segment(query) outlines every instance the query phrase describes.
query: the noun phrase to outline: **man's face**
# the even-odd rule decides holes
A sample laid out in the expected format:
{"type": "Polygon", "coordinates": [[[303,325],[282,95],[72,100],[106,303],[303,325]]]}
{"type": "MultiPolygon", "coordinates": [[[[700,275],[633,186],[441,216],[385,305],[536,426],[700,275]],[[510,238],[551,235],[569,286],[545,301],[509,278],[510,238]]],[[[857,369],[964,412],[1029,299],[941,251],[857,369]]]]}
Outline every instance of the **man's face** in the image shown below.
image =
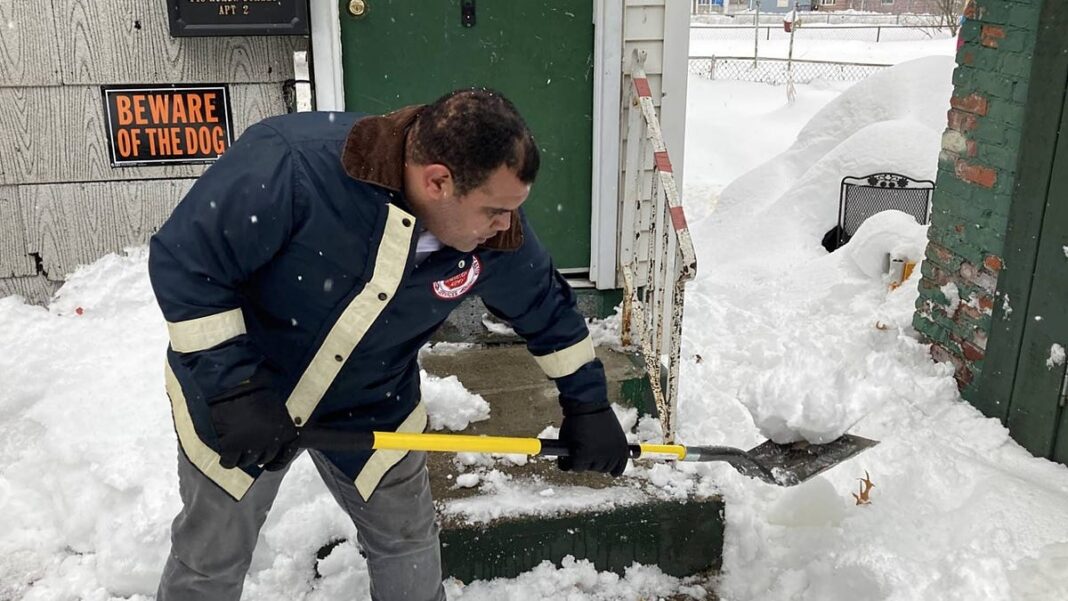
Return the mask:
{"type": "MultiPolygon", "coordinates": [[[[423,189],[428,193],[422,204],[424,208],[421,216],[428,230],[444,244],[467,253],[498,233],[508,229],[511,223],[511,212],[519,208],[526,199],[531,186],[520,181],[514,172],[505,166],[501,166],[490,175],[486,182],[462,196],[455,196],[451,173],[437,184],[423,189]]],[[[446,170],[442,165],[432,165],[446,170]]]]}

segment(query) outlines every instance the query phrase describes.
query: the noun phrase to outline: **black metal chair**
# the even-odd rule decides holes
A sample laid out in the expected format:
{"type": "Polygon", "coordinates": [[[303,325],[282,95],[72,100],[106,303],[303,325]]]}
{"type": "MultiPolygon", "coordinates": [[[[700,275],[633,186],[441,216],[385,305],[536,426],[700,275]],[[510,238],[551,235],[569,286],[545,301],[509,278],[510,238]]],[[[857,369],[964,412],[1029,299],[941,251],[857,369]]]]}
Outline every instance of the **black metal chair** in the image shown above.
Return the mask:
{"type": "Polygon", "coordinates": [[[903,175],[892,173],[876,173],[863,177],[844,177],[841,184],[839,216],[837,225],[825,234],[822,243],[829,253],[847,243],[864,221],[873,215],[886,210],[898,210],[910,215],[921,225],[927,224],[929,218],[931,197],[936,183],[928,180],[915,180],[903,175]]]}

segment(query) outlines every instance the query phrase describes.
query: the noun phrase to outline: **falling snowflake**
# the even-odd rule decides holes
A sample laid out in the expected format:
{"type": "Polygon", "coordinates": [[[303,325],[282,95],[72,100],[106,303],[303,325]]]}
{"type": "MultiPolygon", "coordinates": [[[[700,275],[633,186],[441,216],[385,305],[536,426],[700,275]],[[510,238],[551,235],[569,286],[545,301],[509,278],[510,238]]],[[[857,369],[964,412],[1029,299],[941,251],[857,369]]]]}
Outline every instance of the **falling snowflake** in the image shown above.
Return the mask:
{"type": "Polygon", "coordinates": [[[251,223],[255,223],[254,224],[258,222],[258,217],[255,215],[251,215],[250,218],[251,223]]]}

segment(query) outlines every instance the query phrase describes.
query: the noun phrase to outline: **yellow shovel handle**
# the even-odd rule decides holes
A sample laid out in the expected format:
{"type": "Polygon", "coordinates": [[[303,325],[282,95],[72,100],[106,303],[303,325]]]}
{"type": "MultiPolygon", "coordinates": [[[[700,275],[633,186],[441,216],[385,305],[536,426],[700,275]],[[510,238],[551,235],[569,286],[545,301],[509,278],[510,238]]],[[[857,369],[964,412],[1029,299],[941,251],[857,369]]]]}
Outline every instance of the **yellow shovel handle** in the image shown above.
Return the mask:
{"type": "MultiPolygon", "coordinates": [[[[546,456],[568,456],[568,447],[556,439],[549,439],[443,434],[384,432],[358,433],[306,428],[301,431],[301,446],[322,450],[351,451],[378,449],[441,452],[456,452],[514,454],[546,456]]],[[[679,445],[641,444],[629,445],[631,458],[636,458],[651,455],[669,455],[679,460],[686,459],[686,447],[679,445]]]]}

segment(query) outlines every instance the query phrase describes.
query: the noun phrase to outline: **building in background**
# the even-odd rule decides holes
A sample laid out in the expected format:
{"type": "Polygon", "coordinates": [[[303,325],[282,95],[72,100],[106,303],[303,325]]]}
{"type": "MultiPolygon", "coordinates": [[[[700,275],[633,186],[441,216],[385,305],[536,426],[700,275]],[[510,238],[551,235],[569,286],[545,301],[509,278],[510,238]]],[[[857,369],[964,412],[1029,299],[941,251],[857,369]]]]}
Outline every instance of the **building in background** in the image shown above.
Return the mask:
{"type": "Polygon", "coordinates": [[[929,14],[938,15],[951,12],[955,17],[959,16],[964,0],[813,0],[814,9],[821,11],[854,11],[893,14],[929,14]]]}
{"type": "Polygon", "coordinates": [[[958,17],[962,11],[963,0],[691,0],[691,12],[695,15],[718,14],[729,14],[756,11],[758,2],[760,12],[774,13],[789,12],[796,5],[799,11],[852,11],[891,14],[936,14],[951,13],[958,17]]]}

